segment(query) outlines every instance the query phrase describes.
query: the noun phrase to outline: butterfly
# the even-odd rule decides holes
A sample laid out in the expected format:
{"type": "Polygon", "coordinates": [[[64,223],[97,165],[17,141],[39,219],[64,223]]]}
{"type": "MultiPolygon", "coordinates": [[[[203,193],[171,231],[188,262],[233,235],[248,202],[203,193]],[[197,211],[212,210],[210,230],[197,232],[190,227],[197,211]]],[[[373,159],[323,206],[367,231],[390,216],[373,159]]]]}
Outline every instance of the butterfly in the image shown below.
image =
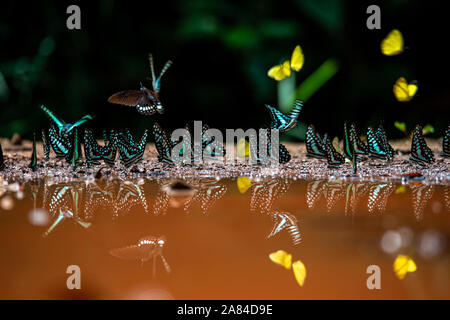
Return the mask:
{"type": "Polygon", "coordinates": [[[143,115],[152,115],[157,112],[161,114],[165,111],[159,99],[160,83],[162,77],[171,65],[172,61],[167,61],[162,70],[158,78],[155,77],[153,58],[152,54],[149,54],[149,60],[152,76],[152,91],[141,84],[139,90],[125,90],[114,94],[108,98],[108,102],[128,106],[135,107],[138,112],[143,115]]]}
{"type": "Polygon", "coordinates": [[[114,166],[116,157],[117,157],[117,143],[118,135],[116,131],[114,130],[110,130],[109,135],[105,130],[103,133],[105,145],[102,149],[102,159],[104,162],[110,166],[114,166]]]}
{"type": "Polygon", "coordinates": [[[419,125],[417,125],[413,133],[411,152],[410,161],[420,165],[421,166],[426,166],[427,163],[432,163],[435,161],[434,156],[432,150],[428,146],[422,134],[422,127],[419,125]]]}
{"type": "Polygon", "coordinates": [[[156,121],[153,126],[153,133],[155,140],[155,144],[158,154],[158,161],[165,163],[165,164],[174,165],[174,162],[172,161],[171,152],[174,144],[165,131],[161,127],[156,121]]]}
{"type": "Polygon", "coordinates": [[[297,119],[301,111],[304,103],[300,100],[296,100],[293,108],[291,112],[287,115],[284,114],[275,108],[269,105],[265,105],[270,112],[271,120],[271,128],[279,130],[281,132],[285,132],[293,128],[297,123],[297,119]]]}
{"type": "Polygon", "coordinates": [[[418,87],[417,82],[413,81],[409,83],[408,83],[404,77],[400,77],[395,83],[393,87],[393,91],[394,95],[399,102],[407,102],[412,100],[418,89],[418,87]]]}
{"type": "Polygon", "coordinates": [[[306,149],[307,151],[306,156],[317,158],[326,158],[327,156],[323,143],[320,137],[316,132],[314,126],[310,123],[306,132],[306,149]]]}
{"type": "Polygon", "coordinates": [[[442,150],[443,148],[442,156],[446,157],[450,157],[450,124],[447,128],[447,129],[444,134],[442,142],[442,150]]]}
{"type": "Polygon", "coordinates": [[[143,157],[145,150],[147,140],[148,130],[146,129],[143,135],[140,140],[136,145],[133,138],[129,131],[122,132],[115,138],[118,151],[119,151],[119,157],[121,161],[125,167],[129,167],[143,160],[143,157]]]}
{"type": "Polygon", "coordinates": [[[377,158],[384,159],[386,158],[386,153],[383,146],[383,141],[382,143],[380,136],[371,128],[373,127],[368,127],[367,134],[369,152],[369,156],[377,158]]]}
{"type": "Polygon", "coordinates": [[[286,269],[290,269],[292,264],[292,255],[283,250],[279,250],[275,252],[269,254],[269,257],[271,261],[286,268],[286,269]]]}
{"type": "MultiPolygon", "coordinates": [[[[362,142],[359,135],[356,130],[356,126],[353,122],[350,127],[350,136],[353,141],[354,145],[354,148],[357,155],[364,155],[368,154],[368,148],[366,144],[362,142]]],[[[358,160],[363,160],[366,158],[362,157],[358,157],[358,160]]]]}
{"type": "Polygon", "coordinates": [[[287,212],[274,211],[270,214],[273,221],[274,219],[274,225],[272,230],[266,238],[271,238],[282,230],[286,229],[291,238],[293,245],[298,245],[302,240],[300,231],[299,230],[297,218],[293,215],[287,212]]]}
{"type": "Polygon", "coordinates": [[[99,165],[102,158],[103,153],[103,149],[97,142],[97,141],[94,136],[93,133],[92,129],[87,128],[85,129],[84,138],[84,146],[86,162],[87,166],[89,167],[92,165],[99,165]]]}
{"type": "Polygon", "coordinates": [[[57,158],[66,158],[70,156],[70,151],[72,147],[72,142],[70,138],[66,136],[59,134],[58,130],[53,124],[49,129],[49,143],[55,153],[57,158]]]}
{"type": "Polygon", "coordinates": [[[2,147],[0,142],[0,171],[4,170],[5,166],[3,152],[2,147]]]}
{"type": "Polygon", "coordinates": [[[78,131],[79,130],[75,129],[74,130],[73,136],[72,134],[73,140],[72,147],[68,155],[68,157],[66,157],[67,162],[70,162],[74,168],[78,165],[76,164],[82,163],[81,144],[79,140],[78,139],[78,131]]]}
{"type": "Polygon", "coordinates": [[[395,151],[391,145],[389,144],[388,139],[386,133],[382,124],[380,124],[378,128],[376,133],[379,138],[381,141],[383,149],[386,154],[386,158],[388,162],[389,161],[393,159],[395,154],[395,151]]]}
{"type": "Polygon", "coordinates": [[[225,147],[224,147],[222,142],[218,140],[217,141],[215,136],[211,137],[208,131],[209,130],[209,126],[207,124],[203,124],[202,135],[202,141],[203,157],[212,157],[225,156],[226,152],[225,147]]]}
{"type": "Polygon", "coordinates": [[[417,269],[417,267],[413,259],[408,256],[404,255],[398,255],[395,260],[393,265],[393,269],[396,275],[400,280],[404,279],[407,273],[411,272],[415,272],[417,269]]]}
{"type": "Polygon", "coordinates": [[[294,50],[291,57],[291,61],[285,61],[281,64],[270,68],[268,72],[268,76],[278,81],[282,80],[287,77],[291,76],[291,69],[297,72],[301,70],[304,64],[304,56],[301,48],[298,44],[294,50]]]}
{"type": "Polygon", "coordinates": [[[37,166],[37,162],[36,145],[36,137],[34,132],[33,134],[33,139],[32,152],[31,161],[29,165],[29,167],[33,170],[31,171],[36,171],[37,166]]]}
{"type": "Polygon", "coordinates": [[[343,156],[338,152],[336,150],[332,144],[329,138],[327,136],[325,143],[325,148],[328,167],[328,168],[333,169],[335,169],[345,162],[345,160],[343,156]]]}
{"type": "Polygon", "coordinates": [[[93,116],[89,115],[86,115],[79,120],[77,121],[73,124],[67,123],[47,108],[43,105],[40,106],[42,107],[40,107],[55,126],[57,127],[59,135],[63,135],[67,137],[72,131],[72,130],[81,125],[87,121],[93,119],[93,116]]]}
{"type": "Polygon", "coordinates": [[[381,45],[381,51],[384,55],[388,56],[392,56],[397,55],[403,52],[404,48],[404,42],[402,34],[399,30],[395,29],[394,28],[387,36],[387,37],[382,40],[381,45]]]}
{"type": "Polygon", "coordinates": [[[343,149],[343,153],[345,157],[352,161],[353,172],[356,173],[357,169],[357,161],[358,157],[356,151],[357,145],[355,133],[355,130],[348,130],[346,121],[344,124],[344,130],[343,149]]]}

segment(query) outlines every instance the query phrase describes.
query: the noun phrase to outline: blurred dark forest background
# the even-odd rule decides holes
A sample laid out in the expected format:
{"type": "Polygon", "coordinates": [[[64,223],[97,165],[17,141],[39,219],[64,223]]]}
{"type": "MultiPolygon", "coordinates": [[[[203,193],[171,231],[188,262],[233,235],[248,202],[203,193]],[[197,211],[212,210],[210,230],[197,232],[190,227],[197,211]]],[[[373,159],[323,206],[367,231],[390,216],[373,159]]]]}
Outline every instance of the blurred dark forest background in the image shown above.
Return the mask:
{"type": "Polygon", "coordinates": [[[258,127],[267,121],[269,116],[263,104],[277,105],[277,82],[267,77],[267,69],[289,57],[296,44],[300,44],[305,54],[305,66],[296,76],[297,86],[329,58],[336,59],[340,70],[307,101],[300,117],[302,122],[315,124],[320,132],[341,135],[344,120],[355,120],[360,128],[383,121],[391,138],[402,138],[402,133],[393,127],[394,120],[405,121],[410,130],[417,123],[434,125],[436,132],[431,136],[440,137],[449,121],[450,93],[448,89],[449,64],[447,47],[448,27],[448,10],[436,2],[397,0],[382,2],[323,0],[259,0],[243,1],[179,0],[154,2],[134,1],[92,1],[88,2],[40,1],[31,2],[3,1],[0,12],[0,135],[9,137],[16,132],[27,138],[47,125],[47,120],[38,107],[43,103],[67,121],[77,120],[86,113],[96,114],[96,119],[89,125],[97,128],[128,127],[140,133],[145,127],[150,128],[155,119],[168,128],[182,127],[187,120],[205,120],[212,128],[243,128],[258,127]],[[115,92],[126,89],[138,89],[140,80],[150,88],[148,52],[154,53],[157,72],[169,58],[175,62],[161,82],[161,99],[167,110],[164,116],[144,117],[131,108],[109,104],[106,99],[115,92]],[[394,27],[403,32],[407,49],[400,55],[392,57],[382,56],[379,43],[394,27]],[[393,96],[392,86],[400,75],[419,82],[419,91],[410,103],[398,103],[393,96]],[[381,6],[381,30],[368,30],[366,26],[366,7],[374,2],[381,6]],[[71,4],[79,4],[81,9],[81,30],[67,30],[66,25],[66,7],[71,4]]]}

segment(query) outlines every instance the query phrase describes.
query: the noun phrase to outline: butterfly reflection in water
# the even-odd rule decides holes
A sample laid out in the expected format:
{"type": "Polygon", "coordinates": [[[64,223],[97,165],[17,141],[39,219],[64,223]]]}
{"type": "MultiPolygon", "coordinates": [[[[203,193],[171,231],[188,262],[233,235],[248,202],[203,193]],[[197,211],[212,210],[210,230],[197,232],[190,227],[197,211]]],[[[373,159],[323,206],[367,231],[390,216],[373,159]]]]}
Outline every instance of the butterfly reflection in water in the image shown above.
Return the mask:
{"type": "Polygon", "coordinates": [[[172,63],[170,60],[165,64],[158,78],[155,77],[153,58],[152,54],[149,54],[149,59],[152,76],[152,91],[141,84],[140,89],[138,90],[126,90],[114,94],[108,98],[108,102],[128,106],[135,107],[138,112],[143,115],[152,115],[157,112],[161,114],[165,111],[159,99],[160,85],[161,78],[171,65],[172,63]]]}
{"type": "Polygon", "coordinates": [[[110,252],[111,255],[117,258],[127,260],[135,260],[140,261],[142,267],[146,261],[152,259],[153,265],[153,276],[155,276],[156,270],[156,260],[159,256],[167,273],[171,273],[171,268],[163,254],[163,249],[167,243],[166,237],[164,236],[157,237],[153,236],[145,236],[138,240],[137,244],[114,249],[113,248],[110,252]]]}

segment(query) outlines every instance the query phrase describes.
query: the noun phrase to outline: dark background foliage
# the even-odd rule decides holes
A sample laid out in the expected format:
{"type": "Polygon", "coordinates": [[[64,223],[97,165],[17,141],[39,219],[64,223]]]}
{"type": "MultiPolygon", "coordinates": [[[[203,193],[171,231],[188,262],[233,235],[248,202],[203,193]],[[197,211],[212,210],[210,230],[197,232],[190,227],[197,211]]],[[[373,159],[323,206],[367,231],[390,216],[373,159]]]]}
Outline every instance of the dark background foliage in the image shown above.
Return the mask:
{"type": "Polygon", "coordinates": [[[300,121],[315,124],[319,131],[340,136],[344,120],[356,121],[360,128],[383,121],[392,138],[403,136],[393,125],[394,120],[406,121],[409,130],[417,123],[430,123],[436,128],[435,137],[441,136],[448,122],[450,95],[448,88],[449,63],[447,57],[448,11],[438,2],[395,0],[380,3],[382,30],[366,29],[366,7],[373,2],[326,0],[264,0],[236,1],[186,0],[153,2],[105,1],[80,2],[82,30],[67,30],[66,25],[66,7],[72,3],[43,1],[26,3],[15,1],[2,2],[0,13],[0,136],[11,136],[15,131],[26,137],[48,124],[38,106],[44,104],[68,121],[75,120],[87,113],[95,114],[96,118],[90,125],[98,128],[127,127],[140,131],[151,126],[155,118],[167,128],[181,127],[187,120],[205,120],[212,128],[240,128],[258,127],[269,119],[263,104],[277,105],[277,83],[265,75],[270,67],[289,57],[296,44],[301,44],[305,55],[305,66],[297,75],[297,85],[329,58],[335,58],[339,64],[339,72],[307,101],[300,121]],[[108,103],[107,98],[116,91],[138,88],[140,80],[150,86],[147,53],[153,52],[158,71],[169,58],[175,62],[162,81],[161,100],[168,110],[164,116],[146,117],[138,115],[134,109],[108,103]],[[379,43],[393,27],[401,30],[408,48],[402,55],[391,57],[382,56],[379,43]],[[419,80],[418,95],[409,103],[397,103],[392,93],[392,85],[399,76],[419,80]]]}

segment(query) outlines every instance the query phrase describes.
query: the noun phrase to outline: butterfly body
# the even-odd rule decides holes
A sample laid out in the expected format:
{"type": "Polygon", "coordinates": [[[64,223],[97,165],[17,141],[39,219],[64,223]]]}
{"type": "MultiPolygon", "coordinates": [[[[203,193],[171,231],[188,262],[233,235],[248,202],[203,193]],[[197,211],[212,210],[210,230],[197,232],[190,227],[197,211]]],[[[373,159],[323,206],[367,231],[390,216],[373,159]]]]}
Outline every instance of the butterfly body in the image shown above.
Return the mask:
{"type": "Polygon", "coordinates": [[[164,114],[164,108],[159,100],[160,82],[163,75],[171,65],[172,61],[168,61],[163,68],[158,78],[155,77],[153,58],[151,54],[149,56],[150,66],[152,74],[152,91],[141,84],[140,89],[138,90],[125,90],[114,94],[108,98],[108,102],[137,108],[137,112],[143,115],[152,115],[156,113],[164,114]]]}
{"type": "Polygon", "coordinates": [[[419,125],[417,125],[413,133],[410,161],[419,165],[423,167],[434,162],[435,161],[434,156],[432,150],[428,146],[422,134],[422,127],[419,125]]]}
{"type": "Polygon", "coordinates": [[[284,132],[288,131],[297,125],[297,121],[299,114],[301,111],[303,106],[303,102],[299,100],[296,100],[293,108],[291,112],[287,115],[284,114],[280,111],[275,108],[270,106],[271,105],[266,105],[266,106],[270,112],[271,120],[271,128],[279,130],[280,132],[284,132]]]}

